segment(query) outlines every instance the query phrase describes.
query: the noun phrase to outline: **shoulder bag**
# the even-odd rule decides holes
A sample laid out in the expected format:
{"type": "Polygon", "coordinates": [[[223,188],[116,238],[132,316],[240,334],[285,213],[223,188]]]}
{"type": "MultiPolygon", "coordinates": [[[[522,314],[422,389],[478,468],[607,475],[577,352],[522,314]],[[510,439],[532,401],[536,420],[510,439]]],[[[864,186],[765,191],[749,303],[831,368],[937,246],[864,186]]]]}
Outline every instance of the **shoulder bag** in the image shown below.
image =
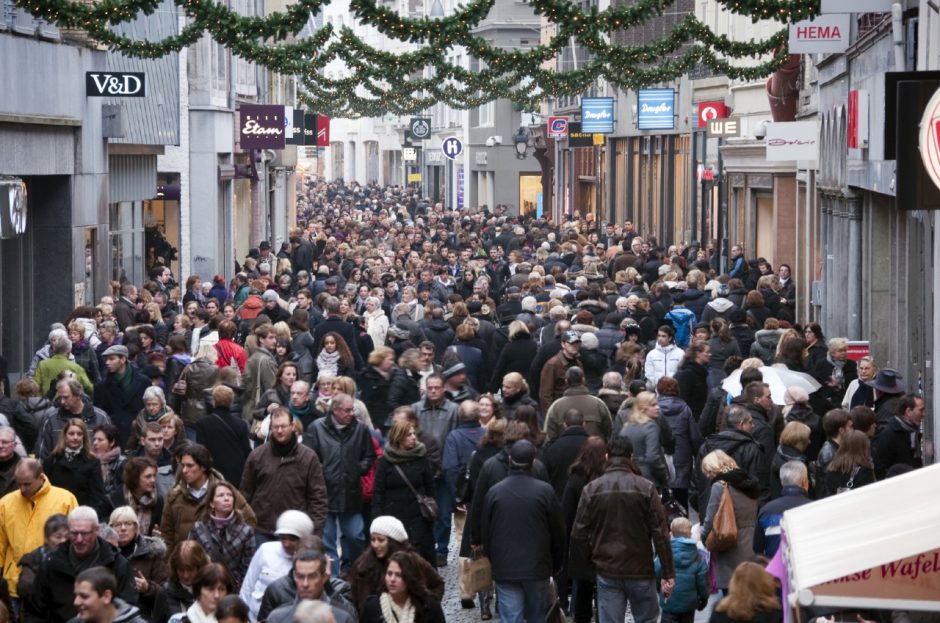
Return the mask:
{"type": "Polygon", "coordinates": [[[733,503],[728,484],[722,483],[723,493],[718,508],[712,523],[712,528],[705,541],[705,545],[708,550],[715,553],[727,551],[735,547],[737,543],[738,530],[734,510],[733,503]]]}
{"type": "Polygon", "coordinates": [[[416,490],[402,470],[399,465],[394,465],[395,468],[413,494],[415,495],[420,511],[422,517],[429,522],[433,522],[437,519],[439,511],[437,503],[434,497],[421,494],[416,490]]]}
{"type": "Polygon", "coordinates": [[[848,481],[847,481],[844,486],[837,487],[836,494],[839,494],[850,491],[854,488],[854,479],[857,475],[860,470],[861,465],[856,465],[853,470],[848,481]]]}

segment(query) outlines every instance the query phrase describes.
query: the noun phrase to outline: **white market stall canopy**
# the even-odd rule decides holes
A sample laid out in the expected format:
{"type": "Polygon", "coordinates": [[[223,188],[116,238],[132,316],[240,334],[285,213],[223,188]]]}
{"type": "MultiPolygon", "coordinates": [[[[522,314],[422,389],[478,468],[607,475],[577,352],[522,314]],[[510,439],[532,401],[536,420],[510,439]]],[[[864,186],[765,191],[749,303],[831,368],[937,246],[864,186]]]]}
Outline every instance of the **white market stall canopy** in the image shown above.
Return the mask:
{"type": "Polygon", "coordinates": [[[940,611],[940,465],[934,465],[787,511],[782,523],[788,550],[784,552],[790,580],[790,592],[803,605],[863,608],[926,610],[940,611]]]}

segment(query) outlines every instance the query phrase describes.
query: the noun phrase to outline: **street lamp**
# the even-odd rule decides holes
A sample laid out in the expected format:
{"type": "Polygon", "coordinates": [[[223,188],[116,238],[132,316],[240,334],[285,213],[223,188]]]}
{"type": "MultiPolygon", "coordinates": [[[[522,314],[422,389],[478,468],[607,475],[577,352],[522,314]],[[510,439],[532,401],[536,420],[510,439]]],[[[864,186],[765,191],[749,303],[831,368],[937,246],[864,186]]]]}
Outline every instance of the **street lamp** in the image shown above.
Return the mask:
{"type": "Polygon", "coordinates": [[[529,145],[529,136],[526,130],[521,125],[519,129],[513,136],[513,139],[516,152],[516,157],[519,159],[525,159],[529,145]]]}

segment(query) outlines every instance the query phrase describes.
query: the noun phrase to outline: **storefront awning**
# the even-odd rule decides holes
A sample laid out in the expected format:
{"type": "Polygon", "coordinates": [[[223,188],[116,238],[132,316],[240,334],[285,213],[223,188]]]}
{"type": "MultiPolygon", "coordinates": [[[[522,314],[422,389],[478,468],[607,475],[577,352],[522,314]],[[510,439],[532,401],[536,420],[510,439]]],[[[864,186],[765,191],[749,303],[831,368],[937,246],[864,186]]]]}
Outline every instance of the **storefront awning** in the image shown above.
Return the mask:
{"type": "Polygon", "coordinates": [[[790,579],[790,592],[803,605],[889,609],[940,610],[940,478],[940,465],[934,465],[787,511],[782,524],[786,541],[785,557],[790,579]]]}

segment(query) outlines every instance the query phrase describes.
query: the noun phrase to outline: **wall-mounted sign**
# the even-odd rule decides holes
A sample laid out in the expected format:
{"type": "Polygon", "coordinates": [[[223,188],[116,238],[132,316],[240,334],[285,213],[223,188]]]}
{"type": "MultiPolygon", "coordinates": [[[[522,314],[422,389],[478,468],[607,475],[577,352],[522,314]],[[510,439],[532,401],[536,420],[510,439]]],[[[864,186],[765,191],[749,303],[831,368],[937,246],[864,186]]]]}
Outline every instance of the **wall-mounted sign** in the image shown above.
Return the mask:
{"type": "Polygon", "coordinates": [[[712,138],[722,138],[739,137],[741,134],[741,126],[739,118],[732,117],[725,119],[717,119],[708,121],[706,128],[707,137],[712,138]]]}
{"type": "Polygon", "coordinates": [[[459,138],[455,137],[447,137],[442,143],[441,148],[443,155],[452,160],[456,159],[463,151],[463,145],[459,138]]]}
{"type": "Polygon", "coordinates": [[[894,0],[821,0],[821,14],[857,13],[878,12],[890,12],[894,0]]]}
{"type": "Polygon", "coordinates": [[[924,167],[935,185],[940,189],[940,89],[937,89],[929,100],[921,120],[919,140],[920,152],[924,167]]]}
{"type": "Polygon", "coordinates": [[[481,166],[486,166],[488,161],[487,152],[483,150],[475,151],[475,164],[481,166]]]}
{"type": "Polygon", "coordinates": [[[318,113],[316,126],[317,130],[316,143],[318,147],[330,147],[330,117],[318,113]]]}
{"type": "Polygon", "coordinates": [[[4,178],[0,177],[0,238],[7,239],[26,233],[27,224],[27,188],[25,183],[22,179],[9,177],[4,178]]]}
{"type": "Polygon", "coordinates": [[[607,134],[613,133],[614,129],[614,99],[611,97],[600,97],[596,98],[582,98],[581,113],[581,124],[583,132],[607,134]]]}
{"type": "Polygon", "coordinates": [[[287,135],[284,142],[288,145],[305,145],[304,127],[305,111],[302,109],[295,109],[291,108],[286,110],[286,120],[291,121],[287,128],[287,135]]]}
{"type": "Polygon", "coordinates": [[[317,143],[316,131],[317,127],[317,115],[314,113],[306,113],[305,111],[303,129],[303,145],[310,147],[315,147],[317,143]]]}
{"type": "Polygon", "coordinates": [[[145,97],[146,91],[145,72],[86,72],[86,96],[91,97],[145,97]]]}
{"type": "Polygon", "coordinates": [[[582,131],[581,122],[570,122],[569,125],[568,146],[572,148],[577,147],[589,147],[593,145],[593,134],[582,131]]]}
{"type": "Polygon", "coordinates": [[[569,119],[565,116],[550,116],[547,123],[548,135],[551,138],[562,139],[567,137],[569,129],[569,119]]]}
{"type": "Polygon", "coordinates": [[[869,105],[868,92],[864,90],[853,90],[849,92],[848,105],[848,140],[848,148],[864,149],[869,147],[869,105]]]}
{"type": "Polygon", "coordinates": [[[727,117],[727,107],[724,101],[720,100],[716,101],[707,101],[698,103],[698,127],[702,129],[706,128],[709,121],[717,119],[723,119],[727,117]]]}
{"type": "Polygon", "coordinates": [[[412,137],[416,140],[424,140],[430,137],[431,133],[431,119],[424,117],[412,117],[410,121],[408,129],[412,137]]]}
{"type": "Polygon", "coordinates": [[[845,52],[849,46],[851,14],[831,14],[827,15],[821,15],[811,20],[803,20],[789,25],[789,50],[791,54],[810,53],[838,53],[845,52]]]}
{"type": "Polygon", "coordinates": [[[596,133],[592,135],[592,145],[597,146],[603,146],[606,141],[606,135],[604,134],[596,133]]]}
{"type": "Polygon", "coordinates": [[[638,93],[638,128],[642,130],[675,129],[675,89],[640,89],[638,93]]]}
{"type": "Polygon", "coordinates": [[[415,162],[417,159],[417,149],[413,147],[402,147],[402,158],[404,162],[415,162]]]}
{"type": "Polygon", "coordinates": [[[422,181],[422,175],[419,173],[409,173],[407,179],[408,183],[418,183],[422,181]]]}
{"type": "Polygon", "coordinates": [[[239,145],[242,150],[261,149],[283,149],[285,146],[284,105],[263,105],[241,104],[240,109],[240,138],[239,145]]]}
{"type": "Polygon", "coordinates": [[[781,122],[769,123],[766,128],[765,142],[766,146],[766,161],[817,161],[819,152],[819,130],[816,121],[806,121],[804,122],[781,122]]]}

